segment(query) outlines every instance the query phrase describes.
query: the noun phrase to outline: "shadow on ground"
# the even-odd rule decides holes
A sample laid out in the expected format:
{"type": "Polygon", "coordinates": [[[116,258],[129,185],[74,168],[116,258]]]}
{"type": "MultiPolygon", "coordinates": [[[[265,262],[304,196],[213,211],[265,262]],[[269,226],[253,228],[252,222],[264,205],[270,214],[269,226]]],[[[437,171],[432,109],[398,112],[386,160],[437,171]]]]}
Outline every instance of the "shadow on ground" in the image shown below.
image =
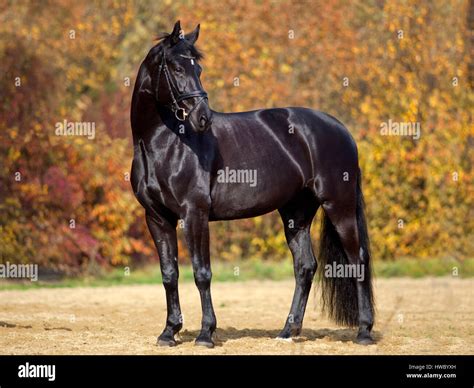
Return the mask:
{"type": "MultiPolygon", "coordinates": [[[[222,346],[226,341],[246,338],[263,339],[275,339],[281,331],[279,330],[251,329],[237,329],[232,327],[221,329],[217,329],[214,335],[215,346],[222,346]]],[[[357,334],[357,329],[343,328],[345,329],[321,329],[317,330],[311,329],[304,329],[299,337],[293,338],[293,342],[300,343],[322,339],[328,339],[335,342],[339,341],[344,342],[355,342],[357,334]]],[[[185,342],[190,342],[195,340],[199,333],[199,330],[191,331],[185,330],[180,333],[181,339],[185,342]]],[[[382,335],[380,332],[374,331],[372,335],[376,343],[382,339],[382,335]]]]}

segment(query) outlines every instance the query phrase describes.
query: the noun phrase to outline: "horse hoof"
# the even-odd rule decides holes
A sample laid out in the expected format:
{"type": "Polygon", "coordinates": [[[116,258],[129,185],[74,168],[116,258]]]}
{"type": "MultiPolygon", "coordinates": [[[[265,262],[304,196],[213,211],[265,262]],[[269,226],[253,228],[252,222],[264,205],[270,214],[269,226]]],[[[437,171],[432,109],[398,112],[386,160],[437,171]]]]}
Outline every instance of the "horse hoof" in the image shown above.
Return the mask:
{"type": "Polygon", "coordinates": [[[369,335],[371,334],[363,334],[357,336],[356,343],[360,345],[368,345],[375,344],[375,342],[371,336],[369,335]]]}
{"type": "Polygon", "coordinates": [[[173,339],[162,339],[158,338],[157,344],[158,346],[169,347],[173,347],[177,345],[177,342],[173,339]]]}
{"type": "Polygon", "coordinates": [[[209,348],[214,348],[215,345],[214,344],[212,341],[202,340],[196,340],[195,343],[196,346],[201,346],[209,348]]]}
{"type": "Polygon", "coordinates": [[[178,334],[180,333],[176,333],[174,336],[174,341],[175,339],[176,344],[181,344],[183,341],[180,335],[178,334]]]}

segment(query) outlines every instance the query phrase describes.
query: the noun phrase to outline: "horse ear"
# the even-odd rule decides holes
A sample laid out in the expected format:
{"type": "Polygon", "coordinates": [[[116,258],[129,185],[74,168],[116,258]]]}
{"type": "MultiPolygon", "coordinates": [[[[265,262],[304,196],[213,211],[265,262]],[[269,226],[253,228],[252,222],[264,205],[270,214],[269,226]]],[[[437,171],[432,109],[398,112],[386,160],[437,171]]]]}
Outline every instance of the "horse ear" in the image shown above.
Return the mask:
{"type": "Polygon", "coordinates": [[[179,42],[179,40],[183,39],[182,31],[179,19],[175,24],[172,32],[170,35],[170,39],[171,45],[174,45],[179,42]]]}
{"type": "Polygon", "coordinates": [[[191,32],[185,35],[186,40],[187,40],[192,44],[194,44],[197,40],[199,36],[200,26],[200,24],[198,24],[196,28],[191,32]]]}

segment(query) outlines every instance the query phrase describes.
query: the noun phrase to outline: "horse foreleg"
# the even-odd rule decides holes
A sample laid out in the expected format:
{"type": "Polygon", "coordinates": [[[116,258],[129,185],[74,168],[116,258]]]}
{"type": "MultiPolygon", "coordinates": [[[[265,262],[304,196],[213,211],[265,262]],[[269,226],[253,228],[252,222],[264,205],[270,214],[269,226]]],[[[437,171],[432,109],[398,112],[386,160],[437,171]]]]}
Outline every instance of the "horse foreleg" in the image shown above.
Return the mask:
{"type": "Polygon", "coordinates": [[[191,256],[195,282],[200,294],[202,309],[202,322],[201,331],[194,344],[213,348],[214,344],[212,336],[216,328],[216,319],[212,303],[210,286],[212,275],[210,263],[208,213],[200,210],[192,210],[187,212],[185,219],[185,236],[191,256]]]}
{"type": "Polygon", "coordinates": [[[182,327],[182,319],[178,291],[178,280],[179,274],[177,257],[178,253],[177,244],[176,225],[175,221],[171,222],[156,215],[147,214],[146,219],[148,227],[152,236],[160,258],[160,264],[162,276],[162,281],[166,292],[167,312],[166,326],[163,332],[158,338],[158,344],[164,346],[176,346],[175,336],[182,327]]]}

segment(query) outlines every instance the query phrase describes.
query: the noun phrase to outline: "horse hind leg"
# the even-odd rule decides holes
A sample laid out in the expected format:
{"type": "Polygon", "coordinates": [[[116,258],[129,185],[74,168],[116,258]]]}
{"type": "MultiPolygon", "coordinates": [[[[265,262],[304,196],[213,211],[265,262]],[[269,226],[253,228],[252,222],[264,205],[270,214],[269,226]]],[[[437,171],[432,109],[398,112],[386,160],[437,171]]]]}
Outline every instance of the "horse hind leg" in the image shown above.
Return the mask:
{"type": "Polygon", "coordinates": [[[283,221],[286,239],[293,257],[295,278],[296,282],[294,294],[289,314],[284,327],[278,336],[279,339],[288,339],[300,335],[307,302],[313,279],[317,268],[317,264],[311,243],[310,232],[311,223],[316,213],[319,206],[315,197],[308,191],[303,191],[283,207],[279,211],[283,221]]]}
{"type": "Polygon", "coordinates": [[[374,314],[369,245],[363,207],[362,196],[358,185],[357,199],[330,201],[321,204],[325,212],[321,240],[320,259],[324,267],[333,263],[341,264],[352,271],[345,271],[342,278],[334,274],[327,276],[323,267],[321,272],[323,287],[323,302],[331,317],[338,323],[352,326],[359,325],[359,332],[356,341],[361,344],[372,344],[373,340],[370,334],[374,320],[374,314]],[[348,268],[349,264],[353,268],[348,268]]]}

